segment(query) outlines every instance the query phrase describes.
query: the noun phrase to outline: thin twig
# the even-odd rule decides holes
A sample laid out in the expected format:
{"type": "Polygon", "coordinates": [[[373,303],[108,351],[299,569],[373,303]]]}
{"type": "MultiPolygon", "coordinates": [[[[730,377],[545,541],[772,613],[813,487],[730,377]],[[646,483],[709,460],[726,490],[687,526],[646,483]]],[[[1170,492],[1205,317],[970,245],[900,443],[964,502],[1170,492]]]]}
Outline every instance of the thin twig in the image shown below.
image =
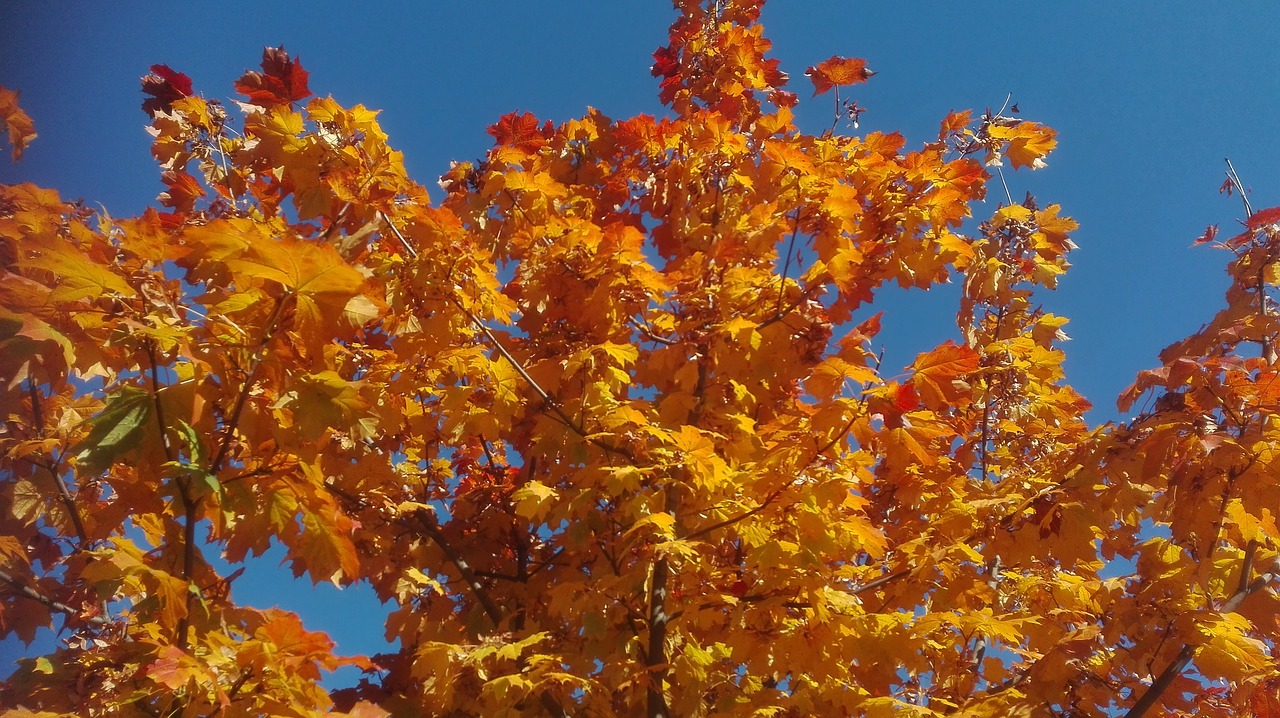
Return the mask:
{"type": "MultiPolygon", "coordinates": [[[[75,550],[78,551],[88,544],[88,536],[79,509],[74,500],[66,483],[55,465],[48,465],[37,463],[48,471],[54,480],[60,499],[67,511],[79,538],[75,550]]],[[[28,377],[28,389],[32,404],[33,423],[40,438],[45,438],[44,420],[40,398],[41,394],[33,378],[28,377]]]]}
{"type": "Polygon", "coordinates": [[[507,360],[522,378],[535,392],[561,423],[587,442],[607,452],[622,456],[634,462],[635,458],[629,449],[607,443],[589,434],[582,425],[572,419],[549,393],[539,385],[526,369],[506,348],[491,330],[472,313],[464,307],[456,297],[449,297],[451,301],[487,339],[503,358],[507,360]]]}
{"type": "Polygon", "coordinates": [[[874,589],[909,575],[915,570],[913,567],[908,567],[881,577],[851,589],[849,593],[853,595],[857,595],[874,589]]]}
{"type": "Polygon", "coordinates": [[[1014,204],[1012,199],[1011,194],[1004,175],[1002,167],[998,166],[996,168],[997,173],[1005,193],[1009,205],[1011,206],[1014,204]]]}
{"type": "Polygon", "coordinates": [[[379,215],[384,220],[405,249],[409,253],[410,257],[415,259],[419,256],[417,252],[410,244],[386,214],[385,212],[379,211],[379,215]]]}
{"type": "Polygon", "coordinates": [[[149,373],[151,389],[151,395],[161,439],[161,443],[167,460],[174,461],[173,450],[167,434],[167,424],[164,417],[163,408],[159,393],[160,386],[154,341],[147,340],[146,347],[149,363],[149,373]]]}
{"type": "Polygon", "coordinates": [[[776,307],[775,308],[775,316],[782,316],[782,306],[785,294],[787,276],[789,272],[789,268],[792,256],[798,235],[800,216],[800,210],[796,208],[792,232],[788,244],[782,272],[780,276],[776,307]]]}
{"type": "MultiPolygon", "coordinates": [[[[785,491],[795,485],[799,478],[798,476],[769,494],[759,505],[743,513],[702,528],[686,536],[686,540],[694,539],[725,527],[731,526],[753,516],[758,514],[767,508],[785,491]]],[[[800,476],[815,461],[847,435],[858,418],[857,413],[837,435],[820,447],[807,464],[796,473],[800,476]]]]}
{"type": "MultiPolygon", "coordinates": [[[[501,627],[504,617],[503,612],[480,580],[478,574],[445,536],[433,516],[423,509],[413,514],[417,521],[411,522],[404,517],[397,517],[393,522],[416,533],[424,534],[438,546],[472,592],[496,630],[501,627]]],[[[543,690],[538,697],[539,702],[549,714],[558,718],[566,718],[570,715],[557,699],[549,692],[543,690]]],[[[358,508],[369,508],[366,501],[330,483],[326,483],[324,488],[358,508]]]]}
{"type": "Polygon", "coordinates": [[[1228,178],[1236,188],[1241,198],[1246,215],[1246,218],[1253,215],[1253,211],[1243,184],[1230,159],[1225,157],[1224,160],[1228,168],[1228,178]]]}
{"type": "MultiPolygon", "coordinates": [[[[521,377],[537,394],[560,422],[589,443],[608,452],[620,455],[634,461],[634,457],[630,451],[625,448],[612,445],[588,434],[584,427],[570,418],[555,399],[539,385],[526,369],[506,348],[491,330],[473,313],[466,308],[457,297],[450,296],[449,301],[481,332],[500,355],[509,362],[521,377]]],[[[392,231],[412,257],[416,258],[418,254],[385,214],[380,213],[392,231]]]]}

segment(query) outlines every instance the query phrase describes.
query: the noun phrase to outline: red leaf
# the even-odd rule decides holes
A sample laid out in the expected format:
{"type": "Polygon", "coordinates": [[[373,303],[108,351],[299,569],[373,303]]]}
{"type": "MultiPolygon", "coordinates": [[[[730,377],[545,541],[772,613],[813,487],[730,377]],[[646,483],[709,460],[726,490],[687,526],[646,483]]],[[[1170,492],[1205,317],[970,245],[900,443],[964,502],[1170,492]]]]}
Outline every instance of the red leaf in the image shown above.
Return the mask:
{"type": "Polygon", "coordinates": [[[1250,215],[1246,222],[1246,226],[1251,230],[1255,231],[1266,225],[1280,223],[1280,206],[1270,208],[1257,211],[1250,215]]]}
{"type": "Polygon", "coordinates": [[[550,134],[553,129],[549,124],[540,130],[535,116],[530,113],[517,114],[513,112],[501,117],[498,122],[488,128],[487,132],[494,137],[500,146],[510,146],[530,154],[537,152],[546,143],[546,135],[550,134]]]}
{"type": "Polygon", "coordinates": [[[1197,245],[1205,244],[1213,241],[1218,233],[1218,229],[1217,225],[1209,225],[1203,234],[1195,240],[1194,244],[1197,245]]]}
{"type": "Polygon", "coordinates": [[[857,58],[844,58],[835,56],[807,69],[805,74],[810,78],[815,87],[814,97],[828,91],[834,86],[842,86],[860,83],[865,81],[876,73],[867,69],[865,60],[857,58]]]}
{"type": "Polygon", "coordinates": [[[141,108],[153,117],[160,111],[168,111],[174,101],[190,96],[193,91],[191,78],[183,73],[175,71],[162,63],[150,67],[151,73],[141,78],[143,92],[152,96],[144,101],[141,108]]]}
{"type": "Polygon", "coordinates": [[[264,107],[287,104],[306,98],[312,94],[308,87],[308,73],[301,65],[300,58],[291,59],[283,46],[277,48],[264,48],[261,73],[252,71],[246,72],[235,84],[236,89],[249,98],[250,103],[264,107]]]}
{"type": "Polygon", "coordinates": [[[655,51],[653,55],[655,62],[651,68],[651,72],[654,77],[659,77],[670,78],[678,73],[680,65],[678,55],[678,51],[669,47],[663,47],[655,51]]]}
{"type": "Polygon", "coordinates": [[[905,413],[914,409],[919,405],[919,398],[914,386],[910,381],[897,387],[895,391],[894,400],[894,405],[899,413],[905,413]]]}

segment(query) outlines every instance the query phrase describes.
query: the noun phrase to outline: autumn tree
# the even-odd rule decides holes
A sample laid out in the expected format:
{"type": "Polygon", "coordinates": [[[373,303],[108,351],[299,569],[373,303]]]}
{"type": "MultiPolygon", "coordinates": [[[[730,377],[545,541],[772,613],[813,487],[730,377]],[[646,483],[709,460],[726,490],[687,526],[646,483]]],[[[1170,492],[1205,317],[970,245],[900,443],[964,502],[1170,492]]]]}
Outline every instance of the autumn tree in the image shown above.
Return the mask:
{"type": "MultiPolygon", "coordinates": [[[[55,654],[24,660],[0,692],[6,715],[250,716],[343,713],[354,716],[1125,715],[1278,715],[1275,662],[1280,430],[1275,287],[1280,281],[1280,209],[1247,210],[1243,233],[1214,244],[1230,254],[1227,306],[1197,334],[1168,348],[1120,401],[1140,412],[1128,423],[1090,426],[1086,401],[1063,380],[1063,318],[1043,311],[1038,297],[1065,273],[1075,223],[1055,204],[1011,199],[996,174],[1042,167],[1056,134],[1008,109],[943,117],[937,139],[910,150],[901,134],[852,134],[850,89],[874,75],[863,60],[836,57],[807,69],[816,100],[793,95],[758,21],[762,0],[676,0],[678,16],[652,67],[668,114],[613,120],[597,111],[560,123],[512,112],[488,129],[496,142],[481,161],[454,164],[434,196],[410,179],[371,110],[312,95],[301,62],[276,48],[237,82],[234,104],[197,95],[188,76],[159,64],[142,82],[165,193],[139,218],[115,218],[31,185],[0,187],[0,526],[0,630],[29,641],[40,626],[66,627],[55,654]],[[327,637],[288,612],[242,605],[210,558],[241,561],[281,543],[294,573],[343,587],[364,581],[392,606],[385,628],[398,653],[341,658],[327,637]],[[875,298],[886,284],[923,289],[958,282],[957,332],[904,367],[881,365],[875,298]],[[793,106],[835,100],[837,122],[817,136],[795,126],[793,106]],[[329,691],[320,679],[343,664],[366,671],[358,686],[329,691]]],[[[16,155],[33,134],[32,124],[7,90],[0,100],[16,155]]]]}

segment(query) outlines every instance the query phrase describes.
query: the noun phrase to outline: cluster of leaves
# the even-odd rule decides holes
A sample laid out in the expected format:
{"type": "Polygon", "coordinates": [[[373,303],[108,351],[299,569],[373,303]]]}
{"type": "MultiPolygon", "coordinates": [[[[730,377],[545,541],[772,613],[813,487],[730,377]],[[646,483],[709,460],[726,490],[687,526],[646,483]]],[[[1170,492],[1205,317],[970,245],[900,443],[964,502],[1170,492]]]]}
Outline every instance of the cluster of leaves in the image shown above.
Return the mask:
{"type": "MultiPolygon", "coordinates": [[[[676,1],[679,15],[653,69],[671,116],[613,120],[596,111],[558,125],[513,112],[489,128],[496,143],[483,160],[451,167],[438,202],[409,178],[371,111],[311,95],[301,63],[276,48],[239,81],[239,130],[224,104],[195,94],[189,77],[160,65],[142,82],[165,190],[158,208],[130,220],[96,214],[33,185],[0,187],[0,487],[0,631],[28,639],[60,619],[72,636],[53,655],[24,661],[0,693],[14,715],[654,715],[1140,715],[1158,702],[1172,715],[1275,715],[1276,563],[1280,474],[1275,289],[1280,245],[1274,210],[1251,213],[1243,234],[1220,245],[1232,253],[1227,309],[1138,378],[1121,408],[1153,395],[1149,410],[1127,425],[1090,427],[1062,371],[1063,318],[1042,311],[1034,295],[1065,273],[1075,222],[1030,198],[972,218],[996,166],[1040,168],[1055,142],[1052,129],[1001,112],[949,114],[936,140],[909,152],[900,134],[804,134],[793,123],[791,94],[758,22],[762,0],[676,1]],[[209,555],[237,563],[281,543],[294,573],[341,586],[364,581],[392,606],[385,629],[398,653],[346,659],[289,613],[238,605],[209,555]],[[885,284],[924,288],[959,281],[958,333],[898,373],[884,372],[873,344],[881,318],[866,311],[885,284]],[[342,664],[367,672],[357,687],[328,692],[319,678],[342,664]]],[[[865,61],[837,57],[808,70],[817,95],[869,79],[865,61]]],[[[31,131],[13,103],[4,111],[17,150],[31,131]]]]}

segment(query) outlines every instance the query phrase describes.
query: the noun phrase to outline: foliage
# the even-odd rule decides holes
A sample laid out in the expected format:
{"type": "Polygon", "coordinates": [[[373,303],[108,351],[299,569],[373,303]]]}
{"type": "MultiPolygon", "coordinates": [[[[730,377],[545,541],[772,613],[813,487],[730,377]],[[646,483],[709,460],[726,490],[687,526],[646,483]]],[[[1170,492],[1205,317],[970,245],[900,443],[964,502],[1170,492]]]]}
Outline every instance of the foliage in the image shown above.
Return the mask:
{"type": "MultiPolygon", "coordinates": [[[[654,715],[1140,715],[1156,704],[1172,715],[1277,715],[1275,662],[1280,429],[1275,286],[1280,280],[1280,210],[1248,211],[1243,233],[1216,245],[1230,252],[1228,304],[1202,331],[1166,349],[1120,401],[1146,410],[1124,425],[1089,426],[1086,401],[1063,381],[1063,318],[1042,311],[1036,297],[1065,273],[1074,224],[1058,206],[1008,200],[973,218],[995,170],[1043,167],[1054,131],[1005,111],[946,116],[936,140],[910,151],[900,134],[805,134],[793,122],[794,95],[758,24],[761,0],[676,1],[679,15],[653,67],[669,116],[613,120],[596,111],[560,124],[513,112],[489,128],[496,144],[481,161],[453,165],[436,200],[409,178],[371,110],[311,95],[303,65],[280,47],[237,82],[239,114],[194,92],[188,77],[160,64],[143,81],[164,206],[127,220],[96,213],[31,184],[0,188],[0,413],[4,418],[0,511],[0,629],[25,639],[60,620],[70,636],[53,655],[25,660],[0,694],[11,715],[654,715]],[[341,586],[366,581],[392,608],[385,629],[399,653],[345,658],[290,613],[239,605],[210,556],[236,562],[282,543],[294,573],[341,586]],[[958,333],[896,373],[877,358],[875,298],[885,284],[921,288],[959,282],[958,333]],[[367,671],[358,687],[329,692],[322,673],[346,664],[367,671]]],[[[833,93],[839,115],[861,111],[838,94],[873,76],[862,59],[833,58],[808,70],[816,94],[833,93]]],[[[16,155],[33,131],[7,90],[0,98],[16,155]]]]}

